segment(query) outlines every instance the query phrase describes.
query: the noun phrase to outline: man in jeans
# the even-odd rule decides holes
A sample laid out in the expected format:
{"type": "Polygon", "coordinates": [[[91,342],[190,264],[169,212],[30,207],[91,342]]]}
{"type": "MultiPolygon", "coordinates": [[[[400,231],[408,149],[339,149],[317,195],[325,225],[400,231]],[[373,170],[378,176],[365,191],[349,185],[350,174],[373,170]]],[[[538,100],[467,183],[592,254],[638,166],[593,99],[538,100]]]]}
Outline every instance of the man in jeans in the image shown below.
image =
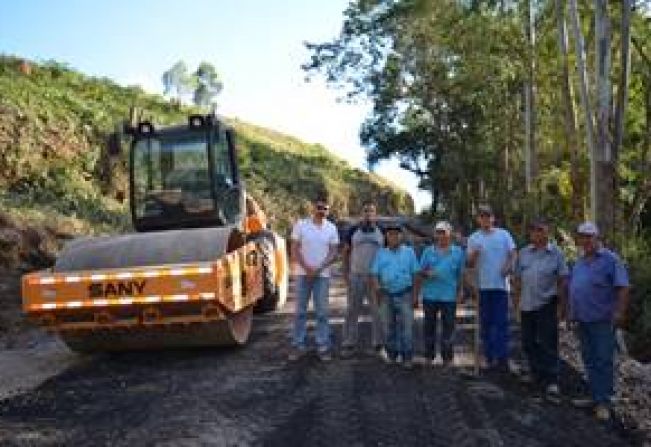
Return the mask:
{"type": "Polygon", "coordinates": [[[509,372],[508,355],[509,328],[508,321],[508,304],[507,277],[511,272],[516,255],[515,244],[509,232],[503,229],[494,227],[494,217],[491,207],[484,205],[478,208],[478,217],[479,229],[471,235],[468,241],[468,267],[477,269],[477,286],[479,290],[480,304],[480,321],[482,342],[487,366],[505,372],[509,372]]]}
{"type": "Polygon", "coordinates": [[[455,245],[451,244],[451,235],[452,227],[448,222],[442,221],[436,224],[435,229],[436,244],[428,247],[423,252],[420,262],[423,277],[422,288],[422,294],[424,313],[424,333],[426,356],[434,366],[437,346],[437,324],[439,313],[442,325],[440,349],[444,366],[452,365],[453,358],[453,342],[456,312],[456,302],[462,300],[463,294],[463,280],[465,257],[462,249],[455,245]]]}
{"type": "MultiPolygon", "coordinates": [[[[521,312],[521,331],[523,348],[533,377],[545,390],[548,399],[555,402],[559,401],[558,377],[559,373],[558,339],[558,314],[559,302],[564,303],[567,284],[568,269],[563,254],[558,247],[549,241],[549,226],[543,219],[537,219],[530,227],[530,244],[520,250],[515,270],[516,283],[514,299],[521,312]]],[[[529,375],[523,375],[523,381],[529,381],[529,375]]]]}
{"type": "Polygon", "coordinates": [[[347,311],[343,331],[342,355],[346,357],[353,354],[358,342],[358,319],[364,299],[368,300],[372,326],[371,340],[375,352],[379,352],[383,344],[381,321],[378,302],[371,297],[370,289],[371,283],[370,270],[371,264],[377,252],[384,244],[384,236],[376,221],[376,208],[375,204],[368,202],[363,205],[363,214],[359,223],[351,228],[345,240],[343,250],[343,268],[348,287],[347,304],[347,311]]]}
{"type": "Polygon", "coordinates": [[[600,244],[598,240],[598,229],[594,223],[586,222],[579,226],[577,232],[577,244],[582,252],[572,269],[570,276],[570,318],[578,323],[578,328],[581,345],[581,352],[591,392],[591,400],[576,398],[573,402],[576,406],[593,405],[596,417],[601,420],[609,420],[611,399],[614,392],[613,361],[615,344],[614,329],[624,323],[628,302],[628,293],[629,283],[627,271],[617,255],[600,244]]]}
{"type": "Polygon", "coordinates": [[[415,282],[420,269],[414,250],[410,247],[401,244],[401,226],[392,222],[385,227],[387,246],[380,249],[377,253],[371,266],[372,282],[372,291],[375,300],[380,300],[385,318],[386,350],[388,363],[396,361],[398,356],[402,358],[404,367],[409,369],[413,366],[412,362],[413,352],[413,309],[418,303],[418,291],[415,282]]]}
{"type": "Polygon", "coordinates": [[[337,229],[334,225],[326,219],[329,209],[327,202],[323,199],[318,199],[314,202],[312,217],[299,221],[294,225],[291,236],[292,246],[292,256],[295,262],[296,290],[296,303],[292,339],[293,350],[290,354],[290,360],[296,360],[306,352],[306,328],[308,303],[312,295],[316,319],[316,342],[319,356],[322,361],[331,361],[330,330],[328,318],[329,282],[329,267],[336,258],[339,241],[337,229]]]}

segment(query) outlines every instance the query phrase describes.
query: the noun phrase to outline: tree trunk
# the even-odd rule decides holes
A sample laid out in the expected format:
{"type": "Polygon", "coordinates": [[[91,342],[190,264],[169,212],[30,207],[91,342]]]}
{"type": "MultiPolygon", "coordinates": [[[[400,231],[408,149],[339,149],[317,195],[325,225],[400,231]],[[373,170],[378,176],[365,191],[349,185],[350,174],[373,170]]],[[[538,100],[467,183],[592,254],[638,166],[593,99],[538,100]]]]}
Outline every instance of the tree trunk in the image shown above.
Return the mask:
{"type": "Polygon", "coordinates": [[[614,219],[614,205],[616,198],[613,193],[615,185],[614,180],[615,167],[611,147],[609,131],[611,112],[611,91],[610,72],[611,64],[610,57],[611,25],[607,7],[607,0],[595,0],[595,19],[596,87],[598,97],[597,120],[596,162],[597,166],[596,177],[597,194],[595,204],[596,222],[604,238],[613,241],[614,219]]]}
{"type": "Polygon", "coordinates": [[[579,172],[579,147],[575,105],[571,82],[569,67],[567,26],[565,18],[565,8],[563,0],[556,0],[556,12],[558,27],[558,43],[562,61],[562,88],[564,100],[564,111],[565,117],[564,121],[566,138],[566,153],[569,153],[570,163],[570,176],[572,188],[571,197],[571,215],[574,221],[580,221],[583,217],[582,198],[584,189],[582,183],[579,172]]]}
{"type": "MultiPolygon", "coordinates": [[[[612,150],[612,154],[614,170],[613,175],[613,198],[619,199],[619,181],[617,169],[624,133],[625,116],[628,102],[628,86],[630,74],[631,62],[630,45],[631,37],[630,33],[631,13],[631,0],[622,0],[621,37],[621,66],[614,123],[614,132],[612,150]]],[[[623,219],[618,200],[615,200],[614,219],[617,224],[624,224],[623,219]]]]}
{"type": "Polygon", "coordinates": [[[528,18],[526,28],[526,34],[528,42],[528,78],[525,87],[525,122],[526,130],[525,153],[525,168],[526,190],[527,194],[531,193],[537,174],[536,128],[535,91],[535,44],[536,40],[535,27],[535,11],[533,5],[533,0],[528,0],[528,18]]]}
{"type": "Polygon", "coordinates": [[[586,141],[590,156],[590,206],[591,216],[593,220],[595,219],[596,203],[596,167],[593,114],[589,97],[588,80],[586,67],[585,46],[582,32],[580,26],[580,22],[577,5],[577,0],[569,0],[572,27],[574,33],[580,84],[580,92],[582,107],[584,111],[586,136],[586,141]]]}

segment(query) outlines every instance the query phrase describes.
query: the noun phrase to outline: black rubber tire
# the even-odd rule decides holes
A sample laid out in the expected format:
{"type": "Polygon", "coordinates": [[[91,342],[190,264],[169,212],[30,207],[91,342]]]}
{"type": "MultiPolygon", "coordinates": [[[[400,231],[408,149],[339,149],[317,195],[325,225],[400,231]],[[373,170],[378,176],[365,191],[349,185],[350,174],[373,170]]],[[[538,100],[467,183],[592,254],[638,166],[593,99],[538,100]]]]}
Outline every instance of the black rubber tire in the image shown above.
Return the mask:
{"type": "Polygon", "coordinates": [[[254,312],[258,313],[269,312],[276,310],[280,297],[280,290],[275,281],[275,252],[276,248],[275,239],[273,233],[269,231],[264,231],[255,235],[252,240],[256,242],[262,263],[263,269],[263,298],[258,301],[254,308],[254,312]]]}
{"type": "Polygon", "coordinates": [[[249,307],[237,313],[228,315],[225,319],[188,325],[152,326],[154,327],[139,326],[128,329],[124,328],[100,329],[91,331],[65,332],[59,334],[64,343],[73,351],[84,354],[103,352],[172,349],[196,347],[236,346],[245,344],[251,332],[252,320],[252,309],[249,307]]]}

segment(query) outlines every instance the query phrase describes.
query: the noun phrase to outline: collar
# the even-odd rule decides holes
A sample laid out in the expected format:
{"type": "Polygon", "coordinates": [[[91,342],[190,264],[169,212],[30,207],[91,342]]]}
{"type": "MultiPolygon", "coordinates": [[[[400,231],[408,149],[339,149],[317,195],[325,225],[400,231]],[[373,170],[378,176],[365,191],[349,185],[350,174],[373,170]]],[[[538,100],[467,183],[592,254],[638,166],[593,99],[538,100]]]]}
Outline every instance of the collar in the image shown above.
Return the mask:
{"type": "MultiPolygon", "coordinates": [[[[548,242],[544,248],[545,251],[548,252],[552,252],[554,247],[554,245],[550,242],[548,240],[548,242]]],[[[530,243],[527,247],[528,250],[533,251],[537,250],[536,246],[535,245],[530,243]]]]}
{"type": "Polygon", "coordinates": [[[594,254],[595,255],[590,258],[589,258],[584,254],[585,255],[581,256],[581,259],[587,260],[593,258],[597,258],[605,255],[608,253],[608,249],[602,246],[600,246],[595,252],[594,254]]]}

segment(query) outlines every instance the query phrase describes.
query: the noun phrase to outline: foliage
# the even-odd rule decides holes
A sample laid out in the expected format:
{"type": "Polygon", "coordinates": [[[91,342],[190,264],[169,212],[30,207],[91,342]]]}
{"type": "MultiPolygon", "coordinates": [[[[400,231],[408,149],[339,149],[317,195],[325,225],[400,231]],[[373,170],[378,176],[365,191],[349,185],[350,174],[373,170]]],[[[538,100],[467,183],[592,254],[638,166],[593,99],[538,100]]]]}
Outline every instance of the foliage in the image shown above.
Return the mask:
{"type": "MultiPolygon", "coordinates": [[[[129,228],[127,205],[116,200],[119,191],[127,191],[126,159],[114,165],[110,165],[103,149],[108,134],[129,115],[130,106],[139,106],[147,118],[162,124],[185,122],[187,115],[197,109],[171,104],[161,96],[146,94],[138,87],[122,87],[107,79],[90,78],[58,62],[32,63],[29,75],[20,71],[22,58],[0,56],[0,203],[2,210],[31,219],[69,218],[77,222],[73,227],[82,232],[107,232],[124,231],[129,228]]],[[[413,206],[408,195],[375,176],[354,169],[319,146],[306,144],[294,138],[238,121],[229,121],[239,136],[242,169],[248,190],[274,215],[277,228],[286,229],[293,219],[304,212],[312,192],[323,189],[329,192],[341,213],[355,212],[363,199],[376,196],[383,199],[383,212],[410,212],[413,206]]],[[[212,81],[216,79],[204,65],[203,76],[212,81]]]]}
{"type": "Polygon", "coordinates": [[[630,337],[629,342],[629,348],[634,355],[641,360],[651,361],[651,346],[649,342],[651,338],[651,262],[648,262],[651,258],[651,239],[648,235],[644,237],[638,237],[627,240],[622,252],[627,260],[631,284],[630,307],[628,312],[630,337]]]}
{"type": "MultiPolygon", "coordinates": [[[[477,202],[490,201],[506,223],[516,225],[535,214],[550,211],[564,221],[585,217],[587,201],[571,204],[574,187],[580,193],[588,191],[589,162],[584,142],[580,144],[576,165],[578,185],[569,180],[572,145],[565,142],[561,58],[558,47],[558,27],[554,0],[515,1],[409,0],[356,0],[346,10],[340,35],[329,41],[307,44],[312,57],[303,67],[310,75],[323,74],[332,85],[342,89],[348,99],[364,96],[373,102],[374,108],[360,131],[370,163],[392,157],[399,158],[403,167],[421,177],[420,187],[432,193],[432,213],[442,213],[464,227],[468,225],[477,202]],[[531,190],[525,189],[524,162],[525,130],[523,110],[523,91],[528,78],[527,64],[532,56],[536,59],[534,78],[536,89],[536,143],[539,174],[531,190]],[[528,3],[533,5],[536,15],[536,44],[531,52],[525,33],[528,3]],[[561,182],[556,188],[550,181],[555,178],[561,182]]],[[[631,33],[636,44],[632,56],[629,102],[621,160],[620,217],[629,235],[635,228],[628,228],[633,212],[638,216],[651,195],[651,182],[644,182],[640,162],[648,163],[650,125],[645,115],[645,98],[651,94],[651,66],[649,62],[651,35],[650,18],[637,9],[633,15],[631,33]]],[[[583,33],[588,39],[588,65],[594,68],[592,1],[580,1],[583,33]]],[[[620,9],[612,4],[613,44],[613,78],[619,74],[620,9]]],[[[583,141],[582,119],[575,141],[583,141]]],[[[578,85],[577,73],[571,72],[571,86],[578,85]]],[[[575,54],[570,54],[570,66],[574,65],[575,54]]]]}
{"type": "Polygon", "coordinates": [[[207,62],[201,62],[196,70],[190,75],[187,65],[184,61],[179,61],[168,70],[163,73],[162,78],[165,94],[176,99],[180,104],[186,96],[191,94],[193,103],[197,106],[202,107],[206,107],[215,104],[215,98],[220,93],[223,88],[223,84],[215,67],[211,64],[207,62]]]}

